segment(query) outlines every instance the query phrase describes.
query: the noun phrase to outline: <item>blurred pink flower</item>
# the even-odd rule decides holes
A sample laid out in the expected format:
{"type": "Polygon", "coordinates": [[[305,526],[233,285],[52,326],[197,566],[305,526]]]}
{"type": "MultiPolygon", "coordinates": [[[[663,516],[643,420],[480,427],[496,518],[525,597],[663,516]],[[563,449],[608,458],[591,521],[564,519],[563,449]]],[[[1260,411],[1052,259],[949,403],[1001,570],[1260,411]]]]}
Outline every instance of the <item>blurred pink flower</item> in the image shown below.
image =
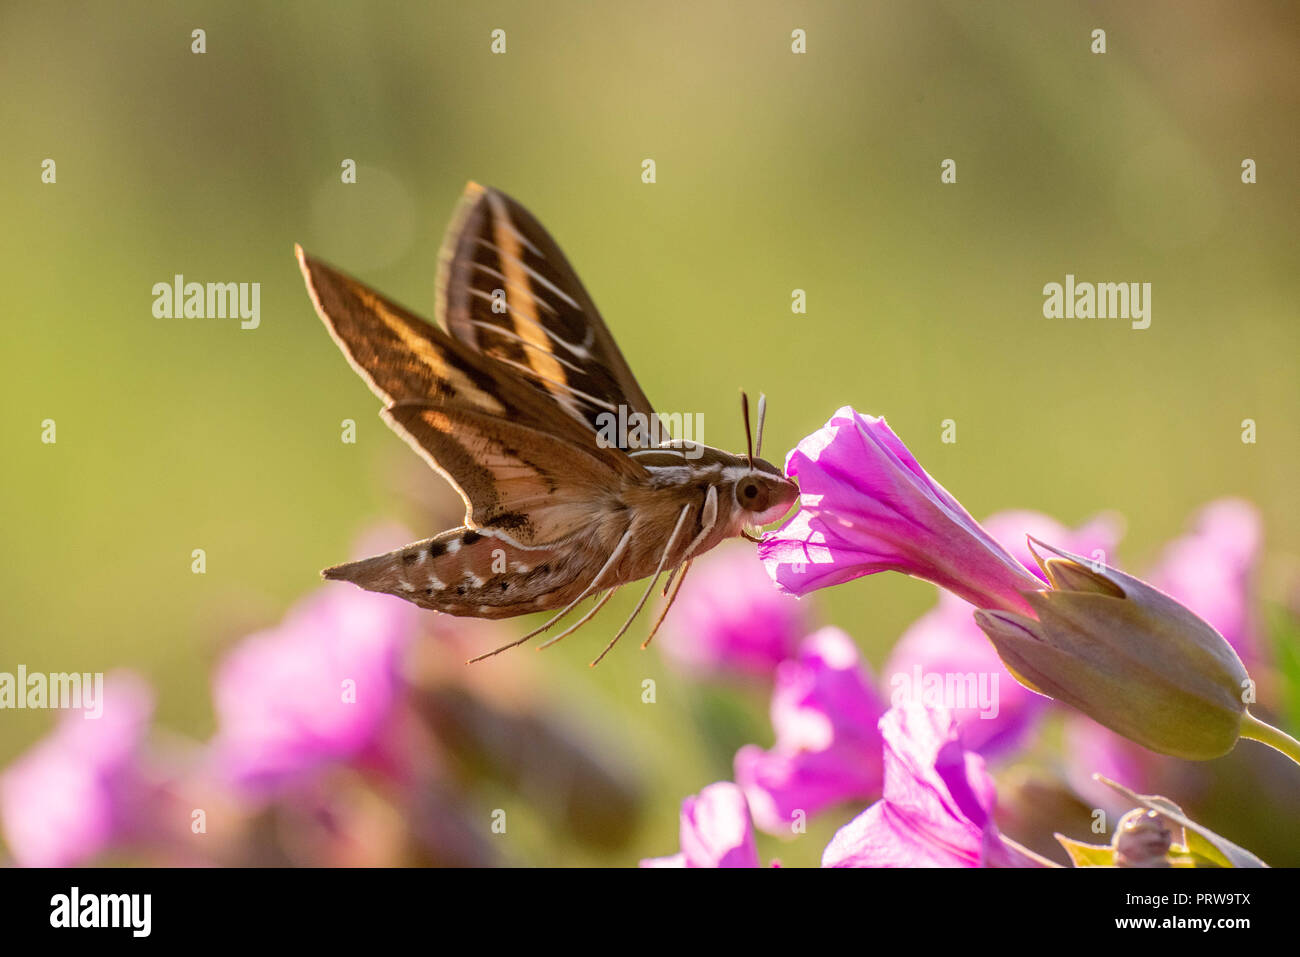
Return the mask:
{"type": "Polygon", "coordinates": [[[15,861],[22,866],[59,867],[80,865],[90,860],[132,829],[139,774],[140,749],[152,715],[154,697],[142,678],[124,671],[108,675],[103,687],[102,715],[91,719],[80,710],[64,713],[53,733],[15,761],[0,777],[0,809],[5,839],[15,861]]]}
{"type": "Polygon", "coordinates": [[[1213,626],[1232,645],[1248,668],[1261,660],[1261,653],[1252,610],[1252,589],[1254,572],[1262,541],[1262,522],[1254,505],[1240,499],[1226,498],[1209,503],[1195,514],[1192,531],[1169,544],[1147,580],[1154,586],[1182,603],[1213,626]]]}
{"type": "MultiPolygon", "coordinates": [[[[1093,779],[1095,772],[1144,793],[1153,793],[1152,785],[1159,777],[1159,769],[1173,764],[1188,765],[1192,763],[1157,754],[1109,730],[1081,713],[1070,710],[1065,714],[1062,750],[1066,765],[1065,776],[1075,793],[1091,805],[1120,813],[1128,808],[1123,799],[1107,786],[1093,779]]],[[[1181,802],[1196,796],[1180,792],[1178,796],[1181,802]]]]}
{"type": "Polygon", "coordinates": [[[797,595],[881,571],[898,571],[936,583],[979,607],[1028,613],[1030,608],[1020,593],[1042,587],[1038,579],[1030,574],[970,516],[962,506],[921,468],[883,418],[862,415],[845,406],[821,429],[802,440],[786,459],[786,472],[800,481],[802,509],[782,528],[765,536],[759,551],[771,577],[784,589],[797,595]]]}
{"type": "Polygon", "coordinates": [[[914,703],[891,709],[879,723],[884,742],[884,797],[838,831],[823,853],[823,867],[937,867],[1040,866],[1038,862],[1002,838],[993,820],[996,797],[994,785],[980,757],[963,749],[955,722],[945,709],[929,708],[914,703]]]}
{"type": "Polygon", "coordinates": [[[789,833],[797,811],[809,815],[846,800],[868,800],[879,793],[881,781],[881,739],[877,725],[885,706],[873,687],[873,679],[848,634],[829,626],[806,638],[797,657],[778,666],[771,704],[771,720],[776,733],[776,745],[766,751],[753,744],[743,747],[735,757],[735,779],[744,791],[758,826],[769,833],[789,833]]]}
{"type": "Polygon", "coordinates": [[[730,782],[718,782],[704,788],[698,795],[683,799],[680,820],[680,852],[670,857],[641,860],[641,867],[744,868],[760,867],[755,837],[745,797],[740,788],[730,782]]]}
{"type": "Polygon", "coordinates": [[[690,672],[709,674],[732,673],[768,677],[779,662],[793,655],[799,640],[806,633],[805,610],[796,600],[776,590],[751,549],[738,545],[720,547],[694,563],[666,620],[660,640],[667,655],[690,672]]]}
{"type": "MultiPolygon", "coordinates": [[[[940,591],[938,605],[913,623],[898,641],[883,671],[885,692],[894,706],[906,699],[924,695],[925,682],[936,676],[938,685],[956,692],[952,700],[926,701],[949,708],[959,725],[964,746],[988,758],[1004,755],[1020,746],[1050,704],[1050,699],[1024,688],[1009,673],[974,619],[970,605],[948,592],[940,591]]],[[[1033,574],[1042,575],[1027,546],[1026,535],[1063,544],[1066,549],[1104,561],[1119,539],[1119,521],[1107,516],[1095,518],[1073,531],[1045,515],[1029,511],[1009,511],[993,515],[983,524],[995,538],[1010,543],[1009,552],[1033,574]]]]}
{"type": "Polygon", "coordinates": [[[1022,686],[1007,671],[997,653],[973,619],[970,605],[946,593],[935,608],[921,617],[904,632],[883,669],[883,680],[891,705],[897,706],[912,700],[950,708],[969,749],[990,758],[1007,754],[1019,747],[1049,705],[1051,700],[1022,686]]]}
{"type": "Polygon", "coordinates": [[[218,729],[211,746],[220,775],[230,782],[255,789],[274,788],[327,763],[355,758],[372,745],[389,718],[400,689],[398,657],[415,632],[417,609],[406,602],[356,589],[326,586],[295,605],[278,627],[246,637],[223,659],[213,683],[218,729]]]}

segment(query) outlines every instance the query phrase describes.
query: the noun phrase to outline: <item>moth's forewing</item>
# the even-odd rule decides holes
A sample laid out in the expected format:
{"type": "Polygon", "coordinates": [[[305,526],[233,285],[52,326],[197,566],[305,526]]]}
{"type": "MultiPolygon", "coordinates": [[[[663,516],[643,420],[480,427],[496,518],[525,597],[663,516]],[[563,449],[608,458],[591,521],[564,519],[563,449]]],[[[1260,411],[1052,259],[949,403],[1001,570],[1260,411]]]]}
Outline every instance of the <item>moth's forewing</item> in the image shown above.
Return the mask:
{"type": "Polygon", "coordinates": [[[618,416],[620,408],[649,418],[654,409],[637,382],[595,306],[558,244],[527,210],[504,193],[470,183],[444,240],[439,269],[439,319],[455,338],[512,369],[564,411],[585,421],[594,431],[601,429],[597,419],[606,412],[618,416]]]}
{"type": "Polygon", "coordinates": [[[613,464],[623,453],[599,446],[591,429],[562,411],[505,366],[477,352],[430,323],[359,282],[297,248],[299,263],[318,314],[354,369],[388,406],[410,401],[434,406],[456,405],[517,422],[577,444],[596,449],[613,464]]]}
{"type": "Polygon", "coordinates": [[[507,411],[499,379],[480,368],[472,352],[426,321],[349,276],[338,271],[296,247],[298,260],[317,313],[353,368],[385,403],[414,400],[436,402],[455,401],[498,414],[507,411]]]}

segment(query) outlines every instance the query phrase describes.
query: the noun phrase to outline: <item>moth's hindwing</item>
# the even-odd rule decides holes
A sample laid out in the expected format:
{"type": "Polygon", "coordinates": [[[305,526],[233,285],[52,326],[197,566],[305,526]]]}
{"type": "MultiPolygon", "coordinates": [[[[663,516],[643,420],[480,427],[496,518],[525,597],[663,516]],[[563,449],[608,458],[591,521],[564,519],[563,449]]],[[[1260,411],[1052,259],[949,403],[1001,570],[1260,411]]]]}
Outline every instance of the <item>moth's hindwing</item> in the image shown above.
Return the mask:
{"type": "Polygon", "coordinates": [[[435,406],[413,402],[396,404],[385,411],[383,417],[460,490],[467,504],[467,522],[474,527],[501,529],[516,541],[526,545],[554,542],[592,524],[619,494],[623,478],[635,478],[640,468],[625,456],[604,459],[586,448],[527,426],[484,413],[451,405],[435,406]]]}

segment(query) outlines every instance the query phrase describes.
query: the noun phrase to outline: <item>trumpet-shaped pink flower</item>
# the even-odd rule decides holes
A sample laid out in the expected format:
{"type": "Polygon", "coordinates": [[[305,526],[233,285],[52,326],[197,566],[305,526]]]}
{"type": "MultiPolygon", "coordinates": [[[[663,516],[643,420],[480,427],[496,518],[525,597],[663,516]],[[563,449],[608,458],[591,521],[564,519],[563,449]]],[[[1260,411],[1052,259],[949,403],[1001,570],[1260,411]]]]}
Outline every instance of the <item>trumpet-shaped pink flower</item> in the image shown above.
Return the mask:
{"type": "Polygon", "coordinates": [[[757,826],[770,833],[788,833],[800,810],[808,816],[842,801],[870,799],[879,793],[881,781],[881,740],[877,725],[885,706],[873,687],[873,680],[850,637],[839,629],[828,626],[805,639],[797,658],[782,663],[777,669],[770,714],[776,734],[776,745],[768,751],[750,744],[740,750],[735,757],[735,778],[746,794],[757,826]]]}
{"type": "Polygon", "coordinates": [[[131,673],[110,674],[103,688],[102,716],[88,719],[81,710],[66,713],[52,734],[18,759],[0,777],[0,815],[7,844],[16,862],[24,866],[51,867],[75,866],[86,863],[132,829],[138,789],[140,748],[152,715],[153,696],[145,682],[131,673]]]}
{"type": "Polygon", "coordinates": [[[806,611],[796,600],[774,589],[762,565],[748,547],[723,545],[694,563],[663,626],[660,642],[671,658],[688,671],[705,675],[734,674],[767,677],[778,663],[792,656],[801,637],[806,633],[806,611]]]}
{"type": "Polygon", "coordinates": [[[689,867],[698,868],[721,867],[760,867],[755,837],[745,796],[737,786],[730,782],[718,782],[704,788],[698,795],[683,799],[680,820],[680,852],[670,857],[642,860],[641,867],[689,867]]]}
{"type": "Polygon", "coordinates": [[[979,607],[1029,612],[1021,593],[1042,585],[979,525],[959,503],[923,470],[882,418],[861,415],[845,406],[821,429],[801,441],[786,459],[786,473],[799,478],[802,509],[781,529],[766,536],[758,549],[771,577],[784,589],[797,595],[881,571],[891,570],[930,580],[979,607]]]}
{"type": "MultiPolygon", "coordinates": [[[[949,708],[960,727],[963,745],[987,758],[1004,755],[1020,745],[1049,705],[1050,699],[1024,688],[1007,671],[996,652],[974,620],[970,605],[947,592],[940,591],[938,605],[908,628],[894,648],[883,672],[886,693],[894,706],[912,697],[949,708]],[[931,701],[931,684],[942,690],[942,700],[931,701]]],[[[1033,574],[1042,575],[1026,543],[1026,535],[1064,543],[1070,550],[1104,560],[1118,541],[1119,525],[1115,518],[1101,516],[1072,531],[1044,515],[1024,510],[995,514],[983,524],[997,540],[1009,542],[1009,552],[1033,574]]]]}
{"type": "Polygon", "coordinates": [[[1039,866],[1039,862],[1004,840],[994,822],[995,788],[980,757],[962,748],[955,722],[946,710],[912,703],[891,709],[879,723],[884,742],[884,796],[838,832],[822,854],[824,867],[936,867],[1039,866]]]}
{"type": "Polygon", "coordinates": [[[223,778],[251,788],[274,788],[329,762],[354,758],[373,743],[388,719],[399,691],[398,656],[414,633],[416,609],[408,603],[351,588],[324,587],[295,606],[278,627],[248,637],[225,657],[214,680],[214,695],[219,727],[212,748],[223,778]]]}

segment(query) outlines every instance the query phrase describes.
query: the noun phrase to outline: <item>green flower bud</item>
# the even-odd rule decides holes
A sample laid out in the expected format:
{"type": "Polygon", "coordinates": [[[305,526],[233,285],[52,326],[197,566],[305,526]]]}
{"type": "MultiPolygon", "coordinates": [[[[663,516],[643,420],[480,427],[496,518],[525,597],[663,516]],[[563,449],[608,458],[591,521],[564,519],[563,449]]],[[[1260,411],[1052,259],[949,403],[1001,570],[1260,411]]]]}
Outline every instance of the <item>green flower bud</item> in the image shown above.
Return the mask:
{"type": "Polygon", "coordinates": [[[1033,544],[1050,551],[1057,557],[1037,558],[1053,587],[1025,594],[1035,618],[1000,610],[978,610],[974,617],[1012,673],[1027,686],[1069,704],[1118,733],[1154,751],[1182,758],[1209,760],[1231,751],[1240,736],[1246,709],[1242,694],[1251,682],[1240,659],[1221,634],[1181,604],[1137,578],[1032,540],[1033,544]]]}

